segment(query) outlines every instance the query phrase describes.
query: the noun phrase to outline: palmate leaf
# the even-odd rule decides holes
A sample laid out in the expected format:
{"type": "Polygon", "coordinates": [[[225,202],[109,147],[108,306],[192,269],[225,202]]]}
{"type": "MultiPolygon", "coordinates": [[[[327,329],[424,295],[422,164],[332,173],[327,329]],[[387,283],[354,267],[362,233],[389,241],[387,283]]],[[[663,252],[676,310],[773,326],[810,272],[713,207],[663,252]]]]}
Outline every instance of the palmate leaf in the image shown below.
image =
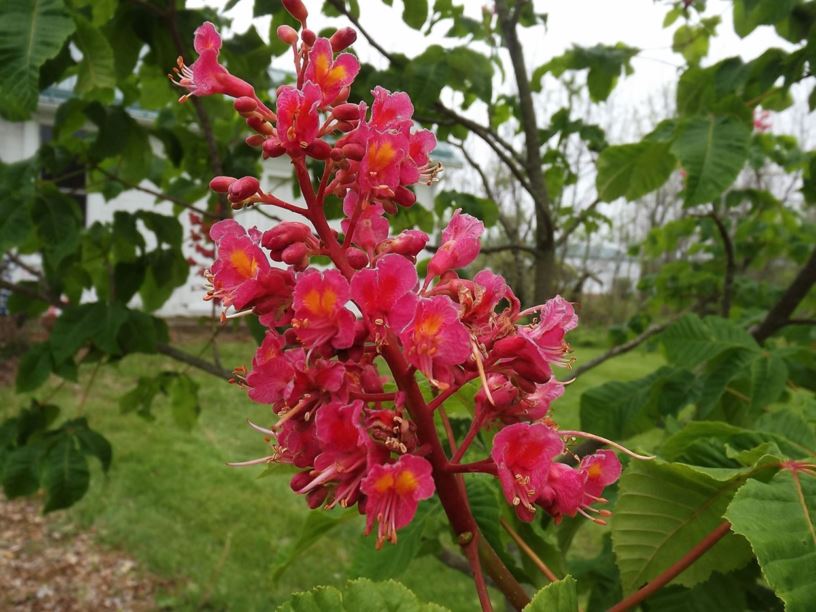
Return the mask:
{"type": "MultiPolygon", "coordinates": [[[[724,513],[735,492],[745,477],[745,470],[707,470],[684,465],[658,462],[631,462],[620,481],[619,495],[611,524],[613,546],[621,576],[621,583],[625,594],[633,592],[658,575],[678,560],[722,522],[724,513]]],[[[727,572],[741,567],[752,559],[750,548],[742,537],[728,534],[703,556],[676,578],[675,583],[690,587],[709,578],[713,571],[727,572]]]]}
{"type": "Polygon", "coordinates": [[[816,478],[801,471],[782,470],[769,482],[765,483],[752,479],[740,488],[727,510],[726,517],[731,523],[733,531],[746,537],[755,553],[767,582],[784,602],[787,612],[811,610],[816,599],[816,505],[816,478]]]}
{"type": "Polygon", "coordinates": [[[291,599],[277,608],[277,612],[323,612],[329,610],[340,612],[443,612],[448,609],[436,604],[420,602],[416,595],[401,583],[392,580],[377,582],[362,578],[350,581],[341,589],[333,587],[321,586],[306,592],[294,594],[291,599]]]}
{"type": "Polygon", "coordinates": [[[528,605],[524,607],[524,612],[578,612],[577,587],[577,582],[570,576],[566,576],[565,578],[556,582],[550,584],[539,590],[528,605]]]}
{"type": "Polygon", "coordinates": [[[676,167],[677,161],[669,150],[670,144],[665,142],[644,141],[637,143],[606,147],[599,157],[596,187],[600,198],[605,201],[612,201],[622,196],[631,201],[635,200],[662,186],[676,167]]]}
{"type": "Polygon", "coordinates": [[[74,30],[74,24],[67,13],[62,0],[4,0],[0,23],[0,115],[13,120],[22,120],[28,118],[37,105],[39,69],[45,61],[57,55],[68,37],[74,30]]]}
{"type": "Polygon", "coordinates": [[[671,147],[671,151],[680,161],[687,172],[687,181],[685,193],[685,204],[689,206],[709,202],[718,197],[737,177],[747,158],[751,129],[737,118],[709,116],[690,119],[681,124],[678,135],[671,147]]]}
{"type": "Polygon", "coordinates": [[[662,333],[661,340],[664,346],[667,360],[675,366],[689,368],[712,358],[729,349],[740,348],[758,351],[758,346],[753,338],[742,328],[733,322],[717,317],[708,317],[704,320],[693,314],[688,314],[681,318],[662,333]]]}

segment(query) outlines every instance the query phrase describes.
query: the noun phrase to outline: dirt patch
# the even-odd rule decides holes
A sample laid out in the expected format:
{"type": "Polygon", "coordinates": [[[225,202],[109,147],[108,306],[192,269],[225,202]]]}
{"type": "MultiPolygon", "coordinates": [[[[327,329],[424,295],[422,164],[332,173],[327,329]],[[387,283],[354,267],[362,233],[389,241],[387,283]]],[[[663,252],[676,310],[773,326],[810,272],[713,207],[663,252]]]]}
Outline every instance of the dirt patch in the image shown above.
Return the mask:
{"type": "Polygon", "coordinates": [[[0,610],[38,611],[55,610],[63,611],[152,610],[156,608],[155,595],[159,589],[168,585],[141,570],[135,561],[120,552],[103,549],[93,540],[93,531],[78,531],[63,518],[41,515],[40,501],[28,499],[10,501],[0,497],[0,610]]]}

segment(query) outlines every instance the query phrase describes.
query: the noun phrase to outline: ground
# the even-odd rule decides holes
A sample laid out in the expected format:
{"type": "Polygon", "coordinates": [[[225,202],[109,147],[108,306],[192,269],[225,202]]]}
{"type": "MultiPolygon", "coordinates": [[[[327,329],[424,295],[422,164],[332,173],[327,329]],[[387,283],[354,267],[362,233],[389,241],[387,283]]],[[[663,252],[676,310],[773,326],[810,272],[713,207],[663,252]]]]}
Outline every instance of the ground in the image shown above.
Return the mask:
{"type": "MultiPolygon", "coordinates": [[[[156,400],[153,422],[120,412],[117,399],[141,377],[180,367],[175,362],[153,356],[134,356],[102,368],[89,390],[92,368],[82,368],[78,383],[64,383],[54,378],[35,395],[60,406],[66,419],[82,414],[114,444],[114,463],[107,478],[95,465],[89,494],[69,511],[55,513],[43,523],[33,502],[15,502],[10,507],[17,518],[0,529],[12,531],[2,539],[18,542],[2,548],[5,564],[10,556],[15,569],[10,573],[0,564],[0,598],[13,591],[12,609],[103,609],[107,600],[117,609],[195,609],[268,610],[286,599],[290,593],[322,584],[340,584],[353,575],[355,548],[372,545],[371,538],[363,539],[361,517],[346,522],[299,557],[279,576],[273,575],[309,515],[302,499],[292,494],[285,474],[259,479],[260,469],[229,469],[224,463],[258,456],[265,449],[259,436],[246,427],[246,418],[265,421],[269,411],[247,400],[241,390],[205,374],[190,371],[201,387],[202,414],[191,433],[174,426],[166,400],[156,400]],[[89,594],[97,598],[93,605],[83,603],[89,594]],[[17,580],[12,590],[1,581],[17,580]]],[[[399,579],[425,600],[443,603],[455,611],[476,609],[475,593],[468,578],[428,556],[417,558],[399,579]]],[[[645,375],[656,367],[659,356],[636,352],[609,362],[581,377],[556,405],[556,416],[564,427],[577,427],[580,392],[612,378],[624,380],[645,375]]],[[[219,348],[225,368],[249,363],[255,347],[250,339],[228,336],[219,348]]],[[[0,387],[0,421],[29,400],[13,394],[11,387],[0,387]]],[[[578,533],[588,555],[598,543],[602,529],[592,526],[578,533]]],[[[582,346],[575,349],[579,364],[601,353],[603,348],[582,346]]],[[[185,349],[198,352],[204,342],[184,339],[185,349]]],[[[0,609],[10,607],[0,599],[0,609]]]]}

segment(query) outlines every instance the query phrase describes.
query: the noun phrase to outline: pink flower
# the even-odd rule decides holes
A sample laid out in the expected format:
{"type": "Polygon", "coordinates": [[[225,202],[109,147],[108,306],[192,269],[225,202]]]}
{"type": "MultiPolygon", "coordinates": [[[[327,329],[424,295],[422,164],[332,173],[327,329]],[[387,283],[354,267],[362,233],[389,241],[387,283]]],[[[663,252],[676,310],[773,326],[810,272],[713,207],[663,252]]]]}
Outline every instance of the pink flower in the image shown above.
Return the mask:
{"type": "Polygon", "coordinates": [[[380,86],[376,86],[371,92],[374,98],[372,108],[370,125],[379,130],[397,130],[402,131],[404,127],[410,129],[412,123],[411,119],[414,111],[409,95],[404,92],[391,92],[380,86]]]}
{"type": "Polygon", "coordinates": [[[565,334],[576,327],[578,323],[578,318],[571,303],[558,295],[549,300],[541,307],[539,323],[528,328],[523,328],[520,333],[534,343],[545,360],[549,363],[554,363],[560,365],[569,365],[564,356],[569,350],[569,346],[564,340],[565,334]]]}
{"type": "Polygon", "coordinates": [[[374,269],[367,268],[359,271],[353,277],[351,283],[351,297],[360,308],[377,337],[381,339],[384,337],[384,325],[388,321],[391,311],[400,299],[415,288],[418,280],[415,268],[407,259],[399,255],[391,254],[380,258],[374,269]]]}
{"type": "Polygon", "coordinates": [[[579,469],[586,477],[584,490],[585,494],[584,502],[588,505],[597,501],[606,487],[617,481],[621,473],[621,464],[616,454],[610,450],[604,449],[585,457],[581,461],[579,469]]]}
{"type": "Polygon", "coordinates": [[[343,201],[343,210],[347,218],[342,221],[342,229],[348,235],[352,223],[354,223],[354,230],[351,238],[353,243],[368,252],[373,252],[376,247],[389,236],[389,221],[385,219],[382,206],[376,203],[363,202],[362,207],[358,212],[359,200],[359,194],[350,190],[343,201]]]}
{"type": "Polygon", "coordinates": [[[298,339],[307,347],[314,347],[327,343],[337,349],[347,348],[351,346],[354,340],[354,315],[344,307],[349,298],[349,284],[343,276],[334,269],[321,273],[311,269],[299,276],[294,291],[294,317],[291,323],[296,330],[298,339]]]}
{"type": "Polygon", "coordinates": [[[304,75],[305,81],[310,81],[319,87],[322,95],[321,108],[331,104],[345,87],[349,87],[359,72],[360,66],[356,58],[348,53],[341,53],[334,59],[330,41],[325,38],[318,38],[311,50],[309,56],[309,62],[304,75]]]}
{"type": "Polygon", "coordinates": [[[420,130],[409,135],[408,153],[401,167],[401,183],[404,185],[411,185],[419,181],[422,176],[422,172],[429,162],[429,154],[435,148],[437,143],[436,138],[430,130],[420,130]]]}
{"type": "Polygon", "coordinates": [[[394,253],[413,259],[423,250],[429,239],[428,234],[420,230],[409,229],[403,231],[397,236],[387,240],[379,245],[378,251],[384,253],[394,253]]]}
{"type": "Polygon", "coordinates": [[[563,451],[564,445],[557,433],[543,424],[534,424],[518,423],[504,428],[494,437],[491,455],[497,467],[499,480],[507,501],[513,505],[519,518],[526,521],[531,521],[535,511],[534,503],[543,490],[549,470],[554,458],[563,451]]]}
{"type": "Polygon", "coordinates": [[[290,86],[283,86],[278,89],[277,104],[277,136],[281,144],[289,155],[296,157],[304,155],[307,148],[316,140],[319,130],[320,118],[317,112],[321,97],[320,89],[314,84],[307,82],[301,91],[290,86]]]}
{"type": "Polygon", "coordinates": [[[393,543],[397,541],[396,531],[409,524],[415,515],[419,501],[430,498],[434,493],[435,487],[431,472],[432,468],[428,461],[415,455],[402,455],[394,464],[374,465],[361,483],[361,490],[367,497],[365,504],[366,524],[366,536],[372,531],[375,521],[378,522],[377,549],[387,540],[393,543]]]}
{"type": "Polygon", "coordinates": [[[199,56],[197,60],[189,67],[184,64],[181,57],[178,61],[178,67],[173,69],[177,80],[173,81],[178,85],[189,90],[189,93],[181,97],[180,101],[185,101],[190,95],[203,96],[218,94],[223,94],[238,98],[246,96],[257,100],[253,87],[246,82],[230,74],[218,61],[221,45],[221,40],[220,36],[212,23],[206,22],[195,30],[194,47],[199,56]]]}
{"type": "Polygon", "coordinates": [[[393,192],[400,183],[400,165],[406,154],[407,148],[407,138],[401,133],[389,131],[385,132],[371,130],[367,142],[364,155],[359,165],[358,182],[363,192],[374,191],[387,197],[393,197],[393,192]]]}
{"type": "Polygon", "coordinates": [[[471,351],[470,337],[466,329],[459,319],[455,304],[447,296],[435,296],[431,298],[418,298],[414,293],[408,293],[395,305],[390,314],[390,324],[396,330],[401,330],[400,339],[408,361],[426,375],[430,381],[440,388],[446,388],[453,379],[452,367],[463,363],[469,358],[471,351]]]}
{"type": "Polygon", "coordinates": [[[552,463],[546,476],[546,483],[541,489],[537,502],[541,506],[554,517],[557,524],[563,516],[575,516],[580,510],[584,496],[584,474],[562,463],[552,463]]]}
{"type": "Polygon", "coordinates": [[[480,238],[484,230],[483,223],[470,215],[461,213],[461,209],[457,209],[442,235],[442,244],[432,258],[428,265],[428,278],[439,276],[450,270],[464,267],[471,263],[478,256],[480,248],[480,238]]]}

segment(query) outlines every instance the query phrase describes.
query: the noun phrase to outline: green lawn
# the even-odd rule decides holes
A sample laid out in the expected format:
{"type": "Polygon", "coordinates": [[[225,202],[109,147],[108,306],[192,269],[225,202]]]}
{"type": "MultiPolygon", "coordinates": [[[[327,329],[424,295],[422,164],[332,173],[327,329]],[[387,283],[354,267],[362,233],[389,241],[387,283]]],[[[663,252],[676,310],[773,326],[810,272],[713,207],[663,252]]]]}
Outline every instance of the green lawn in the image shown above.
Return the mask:
{"type": "MultiPolygon", "coordinates": [[[[178,364],[155,357],[129,357],[117,365],[100,369],[83,410],[93,427],[112,440],[115,461],[107,478],[95,473],[90,493],[69,512],[81,525],[93,525],[104,543],[125,550],[170,584],[158,603],[182,609],[203,608],[241,610],[266,610],[285,599],[289,593],[321,584],[340,584],[350,577],[351,552],[363,528],[360,519],[344,524],[305,553],[275,583],[271,573],[279,550],[295,538],[308,513],[304,501],[289,490],[287,475],[257,479],[261,468],[231,469],[224,462],[257,457],[265,450],[261,437],[246,426],[247,417],[263,422],[268,408],[249,402],[241,390],[202,373],[191,372],[200,385],[203,411],[195,428],[190,434],[173,425],[165,400],[156,400],[154,422],[119,413],[118,397],[135,384],[136,377],[154,374],[163,368],[176,369],[178,364]]],[[[478,606],[470,579],[429,557],[420,557],[400,580],[424,599],[442,603],[454,610],[472,610],[478,606]]],[[[580,393],[609,379],[627,380],[645,375],[656,367],[659,356],[635,351],[590,371],[569,387],[556,406],[555,416],[564,427],[577,427],[580,393]]],[[[68,417],[78,414],[80,399],[91,374],[90,368],[81,370],[80,384],[65,384],[50,401],[60,405],[68,417]]],[[[250,362],[254,346],[229,341],[220,346],[224,363],[232,366],[250,362]]],[[[27,398],[15,396],[10,388],[0,388],[0,414],[14,412],[27,398]]],[[[578,363],[602,352],[600,348],[576,348],[578,363]]],[[[42,399],[58,386],[54,379],[37,396],[42,399]]]]}

